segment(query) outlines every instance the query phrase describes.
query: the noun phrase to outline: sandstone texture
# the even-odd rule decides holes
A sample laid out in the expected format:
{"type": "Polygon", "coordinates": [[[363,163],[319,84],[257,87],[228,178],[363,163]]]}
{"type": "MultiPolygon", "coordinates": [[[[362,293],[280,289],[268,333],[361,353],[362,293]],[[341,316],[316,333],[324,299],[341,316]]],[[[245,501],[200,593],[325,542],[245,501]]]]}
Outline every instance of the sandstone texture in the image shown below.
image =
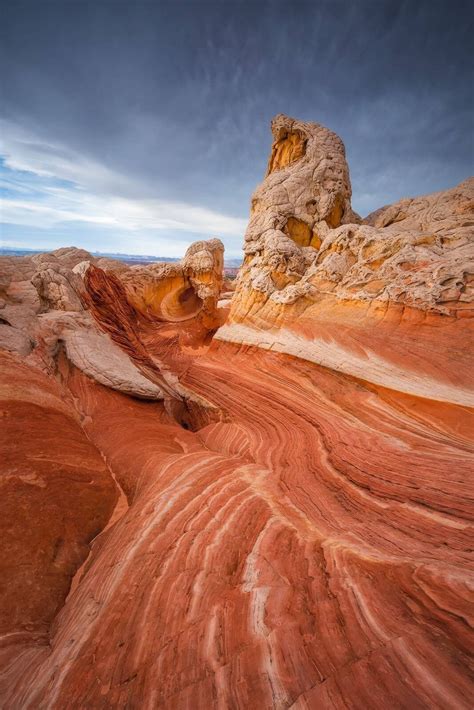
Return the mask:
{"type": "Polygon", "coordinates": [[[77,413],[65,397],[61,386],[38,370],[21,362],[0,350],[0,401],[1,419],[0,436],[2,456],[0,483],[0,536],[2,553],[0,557],[1,598],[0,611],[0,635],[13,643],[32,637],[44,646],[51,621],[64,603],[73,573],[89,554],[88,543],[103,529],[113,510],[117,496],[117,489],[100,453],[90,442],[81,427],[77,413]]]}
{"type": "Polygon", "coordinates": [[[180,322],[199,317],[210,330],[221,324],[217,316],[217,305],[223,284],[223,260],[224,246],[219,239],[192,243],[181,262],[161,263],[140,267],[136,267],[121,275],[121,282],[125,285],[129,301],[142,313],[169,322],[180,322]]]}
{"type": "Polygon", "coordinates": [[[341,139],[321,126],[278,115],[272,124],[274,139],[267,176],[254,193],[251,214],[244,245],[245,261],[240,273],[229,317],[216,338],[285,352],[372,382],[422,396],[473,406],[473,371],[470,350],[473,344],[474,284],[474,177],[445,192],[402,201],[377,211],[362,222],[351,210],[349,175],[341,139]],[[300,136],[297,153],[286,143],[292,135],[300,136]]]}
{"type": "Polygon", "coordinates": [[[447,191],[382,208],[363,220],[352,211],[350,179],[341,139],[322,126],[277,116],[272,125],[274,139],[265,180],[255,193],[245,244],[245,260],[236,283],[223,281],[222,243],[216,239],[192,245],[180,263],[131,267],[72,248],[28,258],[0,260],[0,395],[2,454],[0,465],[0,707],[16,710],[185,709],[365,710],[429,708],[471,710],[474,687],[472,669],[474,608],[473,503],[474,420],[471,280],[473,179],[447,191]]]}
{"type": "Polygon", "coordinates": [[[68,375],[68,386],[82,415],[88,438],[102,453],[127,497],[129,507],[94,543],[85,571],[55,620],[47,647],[30,634],[5,645],[4,695],[6,707],[299,707],[444,707],[469,708],[472,689],[468,669],[471,644],[472,520],[472,462],[469,458],[472,412],[364,385],[344,376],[295,359],[223,343],[196,360],[183,377],[184,383],[225,407],[229,421],[211,424],[193,434],[168,418],[161,403],[139,401],[96,383],[77,370],[68,375]]]}
{"type": "MultiPolygon", "coordinates": [[[[152,399],[163,399],[159,383],[170,394],[175,395],[180,386],[173,374],[167,370],[167,378],[173,382],[171,389],[161,377],[156,383],[143,376],[130,357],[140,351],[143,360],[147,360],[151,370],[159,371],[160,365],[156,359],[151,363],[139,341],[136,328],[139,321],[187,322],[187,330],[181,334],[187,344],[200,341],[222,324],[229,304],[218,304],[223,285],[223,245],[217,238],[206,242],[196,242],[188,249],[182,262],[130,267],[121,262],[102,258],[96,259],[84,250],[71,247],[29,257],[0,257],[0,346],[7,351],[30,356],[28,361],[50,373],[56,368],[55,358],[60,348],[65,348],[70,361],[89,376],[103,384],[136,396],[152,399]],[[97,301],[105,301],[106,306],[101,308],[105,319],[112,313],[116,324],[112,338],[106,336],[107,325],[102,322],[99,314],[100,308],[94,308],[94,294],[97,301]],[[134,344],[128,348],[115,346],[114,338],[123,346],[118,330],[123,331],[122,338],[132,338],[134,344]],[[124,334],[123,324],[128,324],[128,333],[124,334]],[[84,283],[89,283],[89,292],[84,283]]],[[[135,359],[140,363],[140,354],[135,359]]]]}

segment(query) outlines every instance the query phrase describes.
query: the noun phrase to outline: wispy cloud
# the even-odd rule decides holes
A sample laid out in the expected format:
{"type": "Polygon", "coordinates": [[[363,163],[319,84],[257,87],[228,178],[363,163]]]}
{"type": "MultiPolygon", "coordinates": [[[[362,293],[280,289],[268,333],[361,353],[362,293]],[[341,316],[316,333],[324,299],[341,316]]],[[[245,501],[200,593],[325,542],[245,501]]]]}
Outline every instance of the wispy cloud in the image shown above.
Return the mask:
{"type": "MultiPolygon", "coordinates": [[[[3,194],[1,205],[1,222],[41,229],[49,229],[73,223],[86,223],[91,226],[113,228],[121,232],[130,231],[131,242],[143,243],[139,233],[143,232],[147,242],[158,254],[162,245],[169,249],[169,233],[181,232],[206,237],[216,236],[242,239],[247,221],[197,205],[155,198],[139,198],[140,184],[58,144],[46,143],[7,122],[2,122],[3,175],[0,184],[3,194]],[[156,235],[153,241],[150,236],[153,231],[156,235]]],[[[178,243],[175,248],[178,256],[182,251],[182,243],[178,243]]]]}
{"type": "Polygon", "coordinates": [[[469,0],[420,0],[416,4],[407,0],[345,2],[300,0],[289,13],[285,0],[258,3],[236,0],[232,2],[118,3],[96,0],[85,13],[82,2],[4,3],[1,31],[2,102],[0,108],[6,165],[3,178],[4,214],[16,221],[2,227],[3,240],[36,240],[34,245],[74,243],[140,248],[144,241],[161,254],[165,247],[181,253],[184,242],[213,235],[222,237],[229,252],[240,252],[251,193],[262,178],[271,141],[268,123],[278,111],[327,125],[344,139],[352,177],[353,205],[361,215],[404,197],[445,189],[465,179],[472,169],[473,94],[465,89],[472,84],[472,27],[469,0]]]}

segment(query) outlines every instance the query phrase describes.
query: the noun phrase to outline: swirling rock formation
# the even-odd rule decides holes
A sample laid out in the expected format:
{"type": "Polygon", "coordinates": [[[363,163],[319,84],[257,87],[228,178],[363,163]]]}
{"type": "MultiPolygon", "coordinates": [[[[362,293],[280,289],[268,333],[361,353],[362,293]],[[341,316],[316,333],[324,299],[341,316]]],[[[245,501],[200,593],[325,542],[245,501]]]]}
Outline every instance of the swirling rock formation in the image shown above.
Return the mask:
{"type": "Polygon", "coordinates": [[[142,313],[164,321],[177,323],[199,317],[208,329],[216,328],[220,323],[218,318],[217,305],[223,282],[223,258],[224,246],[219,239],[194,242],[188,249],[183,259],[176,263],[160,263],[143,267],[137,267],[121,275],[121,281],[125,285],[129,301],[142,313]]]}
{"type": "MultiPolygon", "coordinates": [[[[129,301],[126,290],[120,279],[113,274],[108,274],[92,265],[85,274],[86,293],[84,299],[97,323],[111,338],[130,359],[134,366],[151,382],[159,388],[167,402],[169,412],[173,412],[183,425],[192,428],[199,428],[209,421],[220,417],[219,408],[183,386],[176,374],[168,363],[162,358],[148,351],[140,331],[146,324],[138,309],[129,301]]],[[[217,308],[217,298],[213,307],[217,308]]],[[[159,330],[155,335],[159,340],[159,330]]]]}
{"type": "Polygon", "coordinates": [[[361,221],[351,210],[349,176],[341,140],[325,128],[280,116],[273,122],[274,140],[267,177],[255,194],[242,267],[227,323],[211,338],[221,318],[222,250],[216,239],[193,246],[178,266],[121,268],[67,251],[68,267],[42,257],[36,264],[22,261],[3,278],[9,327],[30,341],[1,354],[0,396],[6,456],[0,464],[0,556],[9,586],[0,586],[0,705],[13,710],[44,708],[194,709],[261,708],[308,710],[447,708],[466,710],[472,706],[474,563],[472,544],[474,512],[471,317],[472,180],[446,192],[385,207],[361,221]],[[83,310],[62,310],[74,301],[58,275],[64,274],[83,310]]]}
{"type": "MultiPolygon", "coordinates": [[[[199,342],[222,323],[224,310],[218,305],[223,283],[223,246],[219,239],[192,243],[181,262],[177,263],[130,267],[114,260],[93,258],[88,252],[72,247],[19,259],[16,272],[14,258],[0,258],[4,298],[0,328],[0,344],[6,350],[30,356],[30,362],[50,372],[55,368],[54,360],[58,350],[64,347],[69,360],[90,377],[105,385],[134,396],[155,399],[171,398],[186,403],[188,407],[211,411],[215,408],[182,387],[170,368],[157,357],[150,358],[137,333],[137,322],[162,321],[170,323],[185,323],[182,336],[186,342],[199,342]]],[[[177,411],[181,408],[175,401],[171,408],[177,411]]]]}
{"type": "Polygon", "coordinates": [[[102,451],[131,505],[94,545],[86,568],[56,620],[47,647],[30,634],[5,645],[4,695],[6,707],[263,707],[290,708],[469,707],[471,689],[468,677],[470,603],[472,491],[468,453],[473,421],[467,410],[361,385],[344,376],[285,356],[220,345],[189,367],[183,383],[225,407],[230,421],[212,424],[193,435],[167,418],[160,403],[138,402],[93,382],[77,371],[68,376],[68,386],[83,417],[89,440],[102,451]]]}

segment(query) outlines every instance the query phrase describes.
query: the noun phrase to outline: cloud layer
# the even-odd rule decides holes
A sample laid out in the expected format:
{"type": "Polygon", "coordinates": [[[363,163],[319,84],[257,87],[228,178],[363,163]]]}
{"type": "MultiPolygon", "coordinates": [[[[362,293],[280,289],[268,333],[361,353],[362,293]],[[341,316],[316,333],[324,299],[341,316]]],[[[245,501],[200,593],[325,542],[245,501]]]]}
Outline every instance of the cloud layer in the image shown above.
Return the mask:
{"type": "MultiPolygon", "coordinates": [[[[3,162],[0,171],[0,186],[2,190],[1,217],[3,224],[26,228],[43,231],[45,248],[58,246],[53,236],[59,230],[59,238],[72,227],[83,245],[89,228],[95,227],[91,248],[100,249],[102,244],[96,245],[97,227],[115,231],[115,239],[109,231],[109,248],[128,253],[158,253],[164,256],[179,256],[192,240],[186,237],[203,238],[218,234],[228,242],[228,256],[238,256],[246,220],[226,215],[202,206],[148,197],[142,198],[137,195],[147,192],[139,181],[127,178],[58,144],[45,143],[6,121],[1,123],[3,162]]],[[[18,236],[4,240],[10,246],[22,246],[18,236]]],[[[27,236],[27,246],[32,246],[27,236]]]]}
{"type": "Polygon", "coordinates": [[[398,198],[447,188],[468,177],[473,159],[472,128],[473,107],[471,58],[472,12],[467,2],[381,0],[297,2],[179,1],[171,3],[86,1],[19,2],[6,4],[0,31],[2,78],[2,237],[4,242],[47,247],[73,242],[81,246],[150,253],[179,257],[190,240],[212,236],[223,237],[230,257],[239,254],[251,193],[263,174],[270,144],[269,120],[280,111],[330,126],[344,139],[352,175],[354,208],[363,214],[398,198]]]}

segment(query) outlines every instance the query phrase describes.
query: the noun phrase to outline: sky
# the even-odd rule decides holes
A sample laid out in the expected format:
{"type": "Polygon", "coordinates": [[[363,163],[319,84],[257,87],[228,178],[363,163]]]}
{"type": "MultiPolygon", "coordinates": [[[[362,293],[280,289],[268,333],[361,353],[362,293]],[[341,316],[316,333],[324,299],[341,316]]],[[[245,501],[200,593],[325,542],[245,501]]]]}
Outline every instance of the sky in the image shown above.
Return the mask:
{"type": "Polygon", "coordinates": [[[386,203],[455,186],[473,172],[474,85],[472,47],[474,13],[469,2],[458,0],[333,0],[291,1],[105,0],[0,0],[0,242],[3,246],[50,249],[73,244],[90,250],[179,257],[194,240],[218,236],[225,242],[227,258],[240,257],[252,191],[263,178],[271,144],[270,121],[277,112],[323,124],[337,132],[344,141],[351,173],[354,209],[363,216],[386,203]]]}

